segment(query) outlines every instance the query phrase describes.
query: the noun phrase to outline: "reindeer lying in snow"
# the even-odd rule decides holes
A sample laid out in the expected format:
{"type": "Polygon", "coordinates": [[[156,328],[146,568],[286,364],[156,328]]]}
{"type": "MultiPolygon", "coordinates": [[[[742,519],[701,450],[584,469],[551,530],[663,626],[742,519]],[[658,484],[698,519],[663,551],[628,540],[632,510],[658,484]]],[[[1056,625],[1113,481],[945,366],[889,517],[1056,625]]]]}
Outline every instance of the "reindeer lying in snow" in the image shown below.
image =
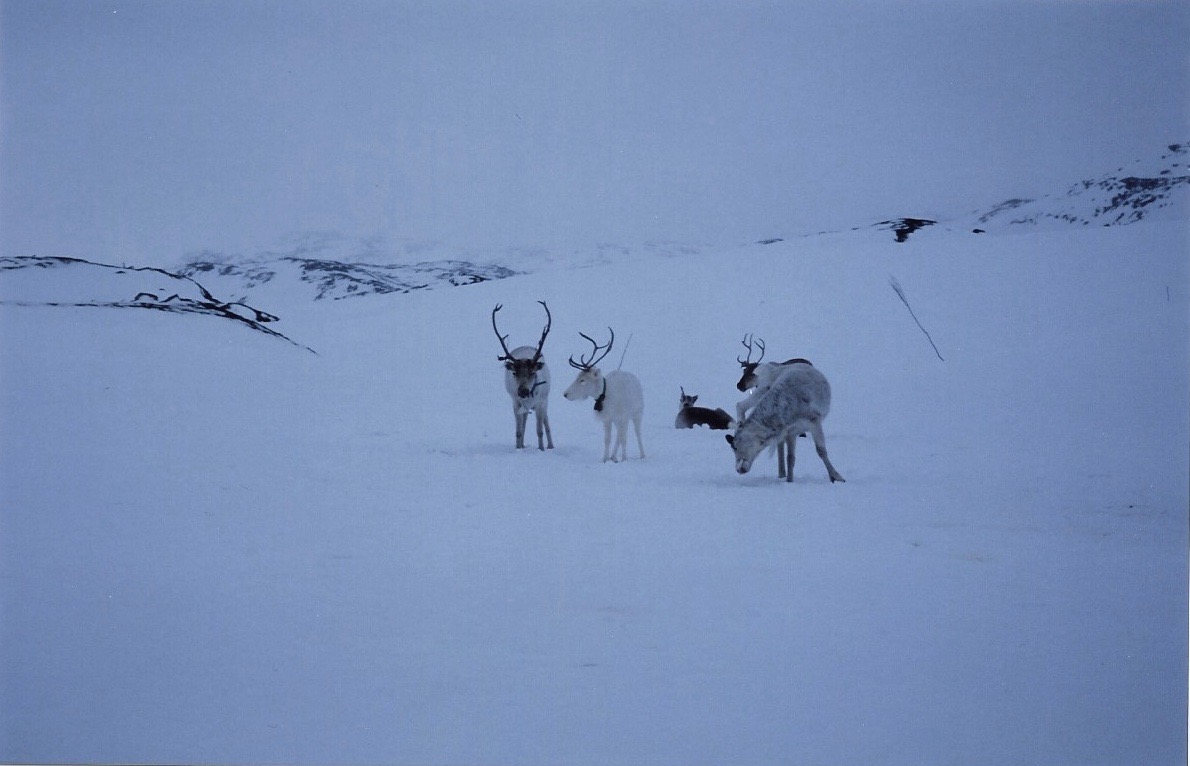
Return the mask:
{"type": "Polygon", "coordinates": [[[579,362],[569,358],[570,365],[579,371],[575,380],[564,393],[566,400],[577,401],[590,397],[595,399],[594,409],[596,417],[604,424],[604,447],[603,462],[626,460],[627,427],[630,420],[635,428],[640,458],[645,457],[641,435],[641,420],[643,416],[643,390],[638,378],[630,372],[615,370],[603,375],[595,365],[610,353],[614,340],[614,332],[608,327],[611,338],[606,346],[601,346],[589,336],[579,333],[594,346],[590,358],[581,357],[579,362]],[[613,423],[616,427],[616,446],[609,451],[613,423]]]}
{"type": "Polygon", "coordinates": [[[680,387],[680,408],[675,420],[675,429],[690,429],[697,425],[705,425],[714,430],[726,430],[734,427],[736,423],[727,412],[720,408],[713,410],[708,408],[695,406],[698,395],[685,395],[684,388],[680,387]]]}
{"type": "Polygon", "coordinates": [[[740,425],[735,434],[725,436],[735,453],[737,473],[744,474],[749,471],[754,460],[764,448],[773,444],[784,444],[787,455],[782,474],[788,483],[793,481],[794,452],[796,437],[808,432],[814,440],[817,453],[825,465],[831,482],[844,482],[843,478],[829,461],[822,424],[830,409],[831,391],[827,378],[810,364],[795,364],[788,367],[761,396],[750,414],[740,425]]]}

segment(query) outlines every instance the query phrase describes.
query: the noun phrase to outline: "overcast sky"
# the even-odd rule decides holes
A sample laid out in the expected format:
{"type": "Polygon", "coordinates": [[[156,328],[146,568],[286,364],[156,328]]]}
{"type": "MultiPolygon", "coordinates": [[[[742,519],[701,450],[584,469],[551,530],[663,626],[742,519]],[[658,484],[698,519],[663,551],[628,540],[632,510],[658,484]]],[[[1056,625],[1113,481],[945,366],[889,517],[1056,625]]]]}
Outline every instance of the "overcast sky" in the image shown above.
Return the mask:
{"type": "Polygon", "coordinates": [[[1183,2],[1008,1],[602,2],[295,2],[131,2],[0,2],[0,255],[57,254],[133,263],[170,263],[200,249],[251,254],[300,232],[319,230],[475,245],[627,244],[660,239],[712,244],[870,223],[885,215],[955,215],[1011,196],[1050,191],[1190,138],[1190,4],[1183,2]]]}

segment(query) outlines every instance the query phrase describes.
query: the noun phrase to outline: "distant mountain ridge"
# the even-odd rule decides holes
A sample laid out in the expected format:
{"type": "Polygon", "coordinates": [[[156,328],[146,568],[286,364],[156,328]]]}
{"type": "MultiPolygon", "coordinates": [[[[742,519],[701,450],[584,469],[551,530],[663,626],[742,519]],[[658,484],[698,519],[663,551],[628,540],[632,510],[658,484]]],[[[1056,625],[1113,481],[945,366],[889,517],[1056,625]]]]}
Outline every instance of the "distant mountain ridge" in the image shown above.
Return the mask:
{"type": "Polygon", "coordinates": [[[462,286],[506,278],[539,270],[554,263],[577,268],[643,257],[683,257],[701,252],[701,248],[674,242],[648,242],[635,247],[605,243],[584,247],[547,248],[541,247],[517,247],[465,248],[437,242],[406,241],[386,242],[378,238],[356,238],[337,233],[315,232],[299,236],[282,249],[249,256],[206,251],[190,256],[178,269],[179,275],[199,279],[222,294],[238,296],[252,295],[254,300],[267,300],[272,293],[287,299],[304,295],[315,301],[336,300],[462,286]]]}
{"type": "Polygon", "coordinates": [[[1137,159],[1135,168],[1117,168],[1114,172],[1076,183],[1062,193],[1048,194],[1038,198],[1021,198],[1005,200],[987,209],[972,214],[975,225],[981,227],[1034,225],[1047,222],[1055,222],[1081,226],[1092,225],[1108,226],[1133,224],[1160,213],[1181,210],[1185,214],[1190,193],[1190,144],[1169,144],[1153,165],[1146,167],[1143,161],[1137,159]]]}
{"type": "MultiPolygon", "coordinates": [[[[164,312],[205,314],[233,320],[252,329],[296,343],[267,325],[279,318],[248,304],[290,307],[297,300],[337,300],[373,295],[396,294],[503,279],[557,265],[574,269],[644,258],[684,258],[704,253],[704,248],[674,242],[651,242],[633,247],[608,243],[557,249],[512,248],[475,251],[440,244],[408,241],[390,245],[379,239],[355,239],[336,233],[314,232],[292,239],[284,250],[248,257],[210,252],[194,254],[176,272],[152,267],[115,266],[72,257],[0,256],[0,304],[153,309],[164,312]]],[[[891,232],[896,242],[904,242],[924,229],[977,234],[1041,226],[1120,226],[1157,218],[1190,219],[1190,144],[1170,144],[1155,159],[1078,182],[1062,192],[1031,198],[1012,198],[950,221],[919,217],[898,217],[851,229],[891,232]]],[[[771,237],[755,243],[766,246],[788,241],[789,237],[771,237]]]]}
{"type": "Polygon", "coordinates": [[[460,286],[513,276],[518,272],[500,265],[481,265],[463,260],[447,260],[400,264],[341,261],[328,258],[282,256],[272,260],[253,260],[243,261],[200,259],[188,261],[179,272],[182,276],[193,277],[210,275],[237,280],[243,289],[251,290],[272,281],[285,271],[295,272],[301,282],[313,287],[313,300],[338,299],[375,294],[403,293],[442,286],[460,286]]]}
{"type": "MultiPolygon", "coordinates": [[[[966,230],[977,234],[1020,227],[1044,225],[1105,226],[1128,225],[1152,218],[1173,216],[1190,219],[1190,143],[1169,144],[1153,161],[1137,159],[1132,168],[1121,167],[1097,177],[1080,181],[1062,191],[1033,198],[1011,198],[952,220],[938,220],[922,217],[900,217],[850,229],[855,232],[867,228],[892,231],[896,242],[905,242],[915,231],[936,225],[953,230],[966,230]]],[[[773,238],[759,241],[767,245],[782,239],[773,238]]]]}

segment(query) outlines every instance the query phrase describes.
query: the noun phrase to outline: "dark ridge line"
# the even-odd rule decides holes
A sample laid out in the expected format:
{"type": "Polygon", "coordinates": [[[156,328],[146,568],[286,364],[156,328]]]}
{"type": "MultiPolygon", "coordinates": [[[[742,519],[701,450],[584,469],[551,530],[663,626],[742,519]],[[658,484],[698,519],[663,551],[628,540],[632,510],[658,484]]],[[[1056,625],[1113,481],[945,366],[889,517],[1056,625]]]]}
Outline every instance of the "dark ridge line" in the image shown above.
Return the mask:
{"type": "Polygon", "coordinates": [[[15,258],[0,258],[0,271],[29,267],[48,268],[52,264],[81,264],[114,270],[118,273],[131,272],[152,272],[174,279],[184,280],[194,285],[205,299],[201,301],[172,294],[163,300],[152,293],[140,292],[130,301],[100,302],[96,301],[70,303],[58,302],[0,301],[0,305],[8,305],[25,307],[134,308],[152,309],[169,313],[185,313],[214,315],[240,322],[261,333],[284,340],[317,355],[316,351],[265,325],[268,322],[278,321],[278,317],[250,306],[241,301],[221,302],[202,285],[190,277],[173,273],[157,267],[131,267],[100,263],[85,259],[63,256],[19,256],[15,258]],[[239,306],[253,313],[253,319],[241,315],[232,310],[232,306],[239,306]],[[17,258],[27,259],[32,262],[28,265],[17,264],[17,258]]]}

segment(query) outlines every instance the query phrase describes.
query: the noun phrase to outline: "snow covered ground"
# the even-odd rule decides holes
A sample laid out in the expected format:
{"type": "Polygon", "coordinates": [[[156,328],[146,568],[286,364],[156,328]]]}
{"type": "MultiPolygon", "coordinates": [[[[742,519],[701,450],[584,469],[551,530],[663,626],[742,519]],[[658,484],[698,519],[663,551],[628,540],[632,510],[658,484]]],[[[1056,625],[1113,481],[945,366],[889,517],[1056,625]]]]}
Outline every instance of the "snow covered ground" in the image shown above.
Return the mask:
{"type": "Polygon", "coordinates": [[[109,308],[0,307],[0,761],[427,764],[1177,764],[1186,758],[1190,281],[1185,222],[1149,221],[1130,226],[1010,230],[979,235],[934,226],[897,245],[889,233],[872,229],[721,250],[649,252],[575,266],[508,263],[532,273],[467,286],[320,303],[275,291],[252,305],[281,317],[275,328],[318,354],[214,317],[109,308]],[[763,336],[770,360],[806,356],[832,380],[835,401],[825,428],[833,462],[848,481],[836,485],[803,439],[792,486],[778,481],[771,456],[741,478],[720,432],[673,429],[680,385],[710,407],[733,408],[741,336],[763,336]],[[573,375],[565,359],[610,324],[619,339],[608,361],[637,373],[646,387],[645,460],[601,465],[601,434],[590,407],[560,397],[573,375]],[[541,333],[539,300],[548,300],[555,320],[544,351],[553,373],[553,452],[518,451],[488,313],[497,302],[511,344],[531,343],[541,333]],[[946,361],[940,360],[889,284],[894,276],[946,361]]]}

